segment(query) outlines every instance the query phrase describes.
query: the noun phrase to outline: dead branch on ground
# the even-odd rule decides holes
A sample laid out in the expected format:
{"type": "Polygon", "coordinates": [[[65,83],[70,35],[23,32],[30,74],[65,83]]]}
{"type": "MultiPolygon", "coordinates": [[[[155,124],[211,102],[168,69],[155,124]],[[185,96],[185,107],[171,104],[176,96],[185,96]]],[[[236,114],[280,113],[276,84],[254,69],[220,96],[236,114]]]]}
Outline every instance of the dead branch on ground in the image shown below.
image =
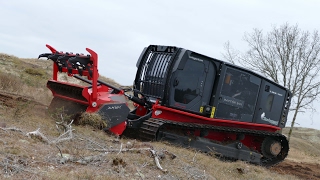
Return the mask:
{"type": "Polygon", "coordinates": [[[72,131],[74,130],[71,125],[73,122],[73,120],[68,124],[60,122],[56,122],[57,125],[60,125],[64,127],[65,128],[65,132],[59,136],[59,137],[55,139],[50,141],[45,135],[40,132],[40,128],[39,128],[35,131],[29,132],[25,135],[31,138],[36,138],[48,144],[56,144],[64,141],[71,140],[73,138],[73,134],[72,131]]]}
{"type": "Polygon", "coordinates": [[[33,171],[32,168],[27,168],[28,163],[27,162],[26,160],[19,158],[21,157],[15,156],[8,156],[1,160],[0,162],[0,167],[2,167],[4,177],[10,177],[20,172],[27,172],[32,174],[36,174],[36,171],[33,171]]]}
{"type": "Polygon", "coordinates": [[[167,169],[164,169],[160,164],[160,159],[166,155],[164,154],[169,154],[171,159],[173,159],[177,156],[176,155],[165,150],[161,151],[157,151],[152,147],[142,147],[136,148],[132,147],[128,148],[123,148],[123,145],[122,142],[119,149],[110,149],[106,150],[105,148],[103,149],[94,149],[90,148],[90,150],[102,152],[107,153],[116,153],[118,154],[122,152],[134,152],[147,151],[151,152],[152,156],[153,156],[157,167],[163,172],[167,172],[167,169]],[[161,157],[159,157],[159,154],[161,154],[161,157]]]}
{"type": "Polygon", "coordinates": [[[81,157],[80,158],[67,154],[62,154],[62,156],[59,160],[60,165],[61,164],[64,164],[68,162],[78,163],[79,164],[86,165],[92,162],[102,161],[102,157],[103,157],[107,155],[107,153],[102,153],[100,154],[91,156],[81,157]]]}
{"type": "Polygon", "coordinates": [[[39,130],[41,129],[39,127],[37,130],[30,132],[29,132],[25,135],[30,138],[36,138],[42,141],[43,142],[50,144],[48,143],[50,142],[48,138],[42,134],[39,130]]]}
{"type": "MultiPolygon", "coordinates": [[[[88,163],[101,160],[101,157],[105,156],[108,153],[117,153],[117,155],[124,152],[132,152],[149,151],[154,158],[155,163],[158,168],[163,172],[167,172],[167,169],[164,169],[160,164],[160,159],[164,158],[166,154],[170,154],[171,159],[173,159],[177,156],[165,150],[161,151],[157,151],[149,144],[144,143],[136,148],[134,144],[128,142],[126,146],[121,143],[119,149],[108,148],[108,149],[96,142],[88,139],[85,139],[92,144],[98,145],[99,149],[91,148],[87,148],[91,150],[102,152],[101,154],[79,158],[77,158],[71,155],[66,154],[62,154],[60,149],[57,147],[59,149],[61,158],[59,162],[63,164],[67,162],[72,162],[82,164],[88,164],[88,163]]],[[[34,131],[28,133],[25,135],[31,138],[36,138],[47,144],[57,144],[64,141],[70,140],[75,137],[72,132],[73,131],[72,127],[73,119],[68,125],[61,115],[62,121],[60,122],[56,122],[56,126],[59,132],[62,133],[59,137],[53,140],[49,140],[45,135],[40,132],[40,128],[34,131]],[[63,130],[63,134],[60,127],[58,126],[62,126],[63,130]]]]}
{"type": "Polygon", "coordinates": [[[22,130],[21,130],[18,128],[14,127],[10,127],[6,128],[0,127],[1,130],[8,132],[8,131],[12,131],[16,132],[23,133],[22,130]]]}

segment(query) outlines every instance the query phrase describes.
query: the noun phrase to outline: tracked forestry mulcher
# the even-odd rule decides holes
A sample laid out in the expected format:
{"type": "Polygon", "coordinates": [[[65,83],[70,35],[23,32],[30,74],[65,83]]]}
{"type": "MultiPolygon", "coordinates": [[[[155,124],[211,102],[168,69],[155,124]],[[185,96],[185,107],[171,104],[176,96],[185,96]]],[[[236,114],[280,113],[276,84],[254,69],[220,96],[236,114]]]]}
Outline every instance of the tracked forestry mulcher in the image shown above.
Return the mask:
{"type": "Polygon", "coordinates": [[[38,57],[45,57],[53,61],[53,79],[48,81],[47,86],[52,92],[54,97],[50,105],[49,110],[63,107],[70,115],[83,112],[98,113],[108,124],[108,130],[118,135],[135,135],[144,140],[153,141],[160,140],[200,150],[204,152],[211,152],[221,157],[238,160],[237,159],[264,166],[272,166],[284,160],[288,154],[289,146],[287,138],[279,132],[285,126],[290,103],[291,95],[289,90],[251,71],[186,49],[170,46],[164,46],[150,45],[143,50],[137,62],[137,71],[131,94],[127,89],[122,89],[98,80],[98,55],[92,50],[87,48],[89,55],[61,52],[48,45],[51,52],[42,54],[38,57]],[[62,72],[88,83],[87,87],[60,81],[58,77],[58,72],[62,72]],[[127,105],[128,99],[134,102],[135,107],[131,112],[127,105]]]}

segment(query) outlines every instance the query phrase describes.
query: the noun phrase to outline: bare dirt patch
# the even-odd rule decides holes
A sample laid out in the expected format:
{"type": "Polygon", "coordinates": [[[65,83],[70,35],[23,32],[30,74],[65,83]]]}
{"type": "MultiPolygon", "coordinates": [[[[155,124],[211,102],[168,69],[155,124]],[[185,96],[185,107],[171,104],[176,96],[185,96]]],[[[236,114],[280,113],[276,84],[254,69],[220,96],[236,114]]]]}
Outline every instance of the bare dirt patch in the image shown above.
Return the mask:
{"type": "Polygon", "coordinates": [[[288,160],[285,160],[285,161],[271,168],[272,171],[275,171],[281,174],[291,174],[299,177],[303,179],[309,179],[320,180],[320,164],[311,163],[301,162],[301,163],[288,160]]]}

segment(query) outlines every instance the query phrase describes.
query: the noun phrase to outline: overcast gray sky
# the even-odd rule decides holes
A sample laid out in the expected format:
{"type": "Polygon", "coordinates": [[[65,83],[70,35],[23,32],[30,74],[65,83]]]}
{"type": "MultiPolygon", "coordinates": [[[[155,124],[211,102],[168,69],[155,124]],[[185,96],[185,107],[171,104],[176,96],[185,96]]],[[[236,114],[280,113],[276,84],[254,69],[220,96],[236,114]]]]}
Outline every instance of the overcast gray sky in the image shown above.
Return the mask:
{"type": "MultiPolygon", "coordinates": [[[[123,85],[131,85],[134,79],[136,69],[135,64],[143,48],[151,44],[166,45],[171,45],[185,48],[213,57],[222,59],[223,47],[225,42],[230,41],[234,48],[240,50],[246,50],[246,45],[242,39],[245,32],[252,32],[253,28],[263,29],[265,32],[270,30],[272,25],[281,25],[287,22],[291,25],[297,24],[303,30],[311,31],[320,29],[320,0],[200,0],[196,1],[186,0],[163,0],[159,1],[135,0],[55,0],[51,1],[39,0],[0,0],[0,52],[9,54],[24,58],[35,58],[40,54],[48,51],[44,44],[50,44],[58,50],[73,52],[86,53],[85,48],[89,47],[97,52],[99,56],[99,73],[113,79],[123,85]]],[[[315,113],[312,121],[309,114],[301,115],[297,122],[302,126],[320,129],[319,113],[315,113]]]]}

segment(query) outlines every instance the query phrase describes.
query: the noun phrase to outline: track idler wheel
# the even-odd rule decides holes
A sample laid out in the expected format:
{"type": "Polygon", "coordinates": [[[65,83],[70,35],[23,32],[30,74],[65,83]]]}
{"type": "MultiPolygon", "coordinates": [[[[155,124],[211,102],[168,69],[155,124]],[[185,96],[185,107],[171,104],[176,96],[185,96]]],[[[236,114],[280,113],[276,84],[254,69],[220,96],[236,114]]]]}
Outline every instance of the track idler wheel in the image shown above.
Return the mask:
{"type": "Polygon", "coordinates": [[[277,140],[271,137],[267,137],[267,139],[266,137],[262,144],[261,149],[263,156],[268,157],[266,158],[271,158],[276,156],[280,154],[282,148],[281,144],[282,143],[277,140]]]}

